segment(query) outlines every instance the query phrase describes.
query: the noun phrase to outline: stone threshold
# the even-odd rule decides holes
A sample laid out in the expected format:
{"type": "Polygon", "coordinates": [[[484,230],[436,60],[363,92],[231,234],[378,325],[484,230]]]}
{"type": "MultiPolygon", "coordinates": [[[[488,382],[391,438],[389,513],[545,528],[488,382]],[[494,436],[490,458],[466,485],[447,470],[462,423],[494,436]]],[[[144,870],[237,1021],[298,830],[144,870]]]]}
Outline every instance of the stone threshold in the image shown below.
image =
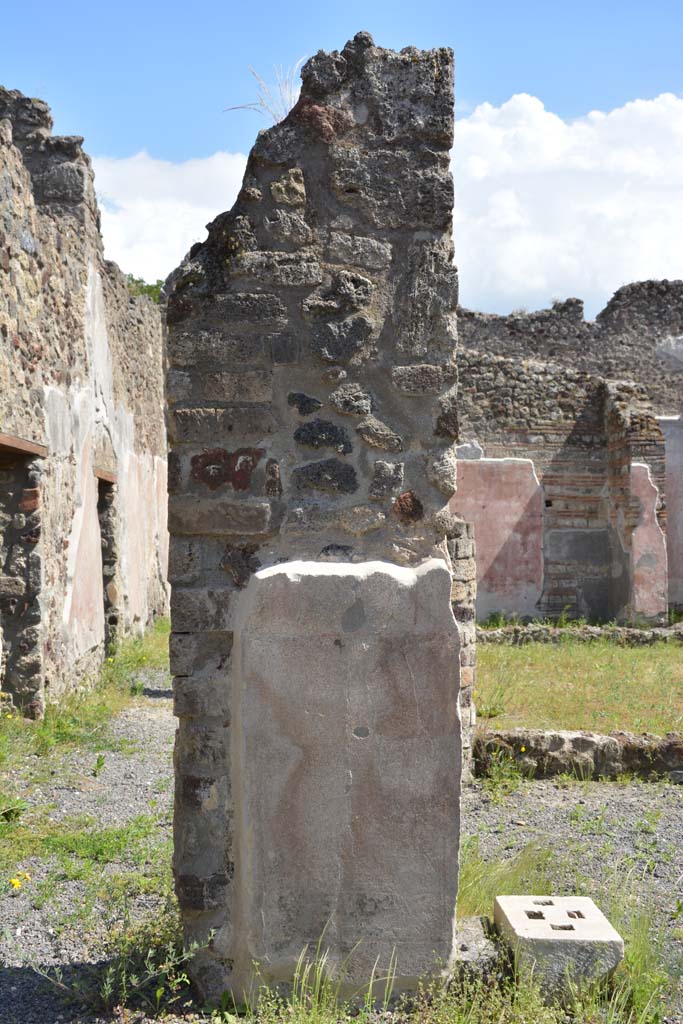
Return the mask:
{"type": "Polygon", "coordinates": [[[669,733],[663,737],[647,734],[636,735],[628,732],[616,732],[606,735],[585,731],[523,729],[497,730],[477,728],[473,741],[473,771],[475,778],[488,776],[495,755],[506,754],[519,766],[521,774],[529,778],[542,779],[564,774],[572,775],[579,779],[614,779],[624,775],[631,775],[649,781],[665,780],[683,785],[683,733],[669,733]]]}

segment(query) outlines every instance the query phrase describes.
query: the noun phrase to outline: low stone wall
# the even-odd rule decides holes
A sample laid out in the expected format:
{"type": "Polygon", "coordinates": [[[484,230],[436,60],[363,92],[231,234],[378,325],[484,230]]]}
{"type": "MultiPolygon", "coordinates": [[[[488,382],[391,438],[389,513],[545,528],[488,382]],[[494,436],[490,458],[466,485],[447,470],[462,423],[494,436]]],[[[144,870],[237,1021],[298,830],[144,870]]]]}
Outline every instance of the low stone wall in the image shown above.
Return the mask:
{"type": "Polygon", "coordinates": [[[477,642],[481,644],[522,645],[533,643],[559,643],[569,640],[581,642],[593,642],[604,639],[626,646],[645,646],[660,642],[683,642],[683,622],[669,627],[638,628],[615,626],[576,626],[563,628],[542,624],[514,625],[493,629],[478,627],[476,633],[477,642]]]}
{"type": "Polygon", "coordinates": [[[627,773],[646,779],[668,778],[674,783],[683,783],[683,733],[671,733],[661,737],[648,734],[636,735],[624,731],[603,735],[585,731],[551,731],[524,729],[496,731],[476,731],[473,744],[473,759],[475,776],[485,776],[489,772],[493,756],[498,752],[504,752],[518,765],[521,773],[529,778],[547,778],[562,774],[574,775],[579,778],[597,778],[614,779],[627,773]]]}

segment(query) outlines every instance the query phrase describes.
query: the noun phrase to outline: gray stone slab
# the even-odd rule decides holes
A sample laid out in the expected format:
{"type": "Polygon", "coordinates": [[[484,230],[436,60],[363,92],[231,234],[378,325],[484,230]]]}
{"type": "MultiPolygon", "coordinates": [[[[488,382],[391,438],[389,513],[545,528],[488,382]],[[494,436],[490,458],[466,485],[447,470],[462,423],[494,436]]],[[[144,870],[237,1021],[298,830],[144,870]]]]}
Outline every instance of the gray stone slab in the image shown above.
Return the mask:
{"type": "Polygon", "coordinates": [[[214,944],[220,955],[233,961],[232,989],[236,996],[251,990],[255,961],[268,982],[289,978],[305,943],[313,950],[322,936],[332,971],[348,960],[346,981],[352,990],[369,979],[376,959],[384,970],[395,953],[398,989],[415,986],[419,976],[449,963],[452,956],[459,831],[460,729],[458,702],[458,632],[449,606],[450,574],[443,562],[432,558],[415,570],[380,562],[359,563],[292,562],[256,572],[238,600],[234,648],[232,788],[236,807],[235,826],[236,868],[232,920],[221,929],[214,944]]]}

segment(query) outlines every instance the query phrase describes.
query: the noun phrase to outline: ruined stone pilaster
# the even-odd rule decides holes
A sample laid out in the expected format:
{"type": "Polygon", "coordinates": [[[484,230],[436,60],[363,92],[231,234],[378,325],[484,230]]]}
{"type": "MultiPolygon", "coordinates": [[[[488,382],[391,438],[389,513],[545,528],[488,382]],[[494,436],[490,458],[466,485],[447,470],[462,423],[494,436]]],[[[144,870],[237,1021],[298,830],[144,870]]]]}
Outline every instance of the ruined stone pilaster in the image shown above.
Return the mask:
{"type": "Polygon", "coordinates": [[[195,963],[195,977],[204,993],[218,997],[226,987],[244,995],[254,958],[270,980],[287,980],[305,943],[315,945],[326,922],[331,966],[336,970],[359,940],[361,950],[347,970],[354,986],[395,944],[399,982],[407,988],[438,959],[450,958],[457,875],[460,767],[459,638],[449,606],[451,555],[462,562],[465,588],[474,578],[463,567],[472,554],[460,523],[445,509],[455,485],[454,440],[457,436],[455,341],[456,278],[451,239],[452,52],[382,49],[362,32],[340,52],[318,54],[303,68],[301,98],[285,120],[258,136],[235,208],[217,218],[169,283],[168,318],[172,628],[171,653],[177,715],[175,853],[176,884],[188,939],[215,938],[195,963]],[[385,592],[386,623],[376,601],[385,592]]]}

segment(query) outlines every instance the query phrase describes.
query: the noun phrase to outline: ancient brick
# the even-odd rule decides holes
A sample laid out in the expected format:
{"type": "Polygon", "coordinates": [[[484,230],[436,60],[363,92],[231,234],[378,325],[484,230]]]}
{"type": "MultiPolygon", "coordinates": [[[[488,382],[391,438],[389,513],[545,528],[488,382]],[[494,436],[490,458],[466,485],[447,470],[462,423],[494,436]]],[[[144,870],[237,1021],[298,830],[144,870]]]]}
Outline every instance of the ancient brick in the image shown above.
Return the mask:
{"type": "Polygon", "coordinates": [[[206,498],[190,495],[174,495],[169,497],[169,526],[175,534],[217,536],[234,534],[261,535],[269,534],[271,528],[271,505],[264,501],[229,501],[220,497],[206,498]]]}
{"type": "Polygon", "coordinates": [[[172,632],[169,645],[172,673],[177,676],[201,675],[203,679],[208,674],[209,678],[219,678],[229,661],[232,648],[233,639],[231,631],[204,631],[190,633],[172,632]]]}
{"type": "Polygon", "coordinates": [[[275,202],[291,206],[306,205],[306,194],[303,174],[299,168],[292,168],[271,184],[270,188],[272,196],[275,202]]]}
{"type": "Polygon", "coordinates": [[[407,491],[397,497],[392,507],[393,512],[402,523],[408,525],[423,518],[424,514],[424,508],[421,501],[413,491],[407,491]]]}
{"type": "Polygon", "coordinates": [[[239,428],[240,438],[257,440],[264,435],[274,433],[276,427],[273,415],[268,406],[246,406],[234,405],[229,408],[179,408],[172,411],[169,424],[171,439],[179,443],[208,444],[215,443],[217,438],[228,437],[239,428]]]}
{"type": "Polygon", "coordinates": [[[35,511],[40,506],[40,490],[37,488],[28,488],[23,490],[21,498],[17,506],[21,512],[29,514],[35,511]]]}
{"type": "Polygon", "coordinates": [[[257,556],[258,545],[252,544],[239,544],[237,545],[227,545],[224,555],[220,563],[220,568],[228,574],[237,587],[245,586],[251,575],[261,566],[261,562],[257,556]]]}
{"type": "Polygon", "coordinates": [[[360,385],[353,383],[347,383],[339,386],[329,397],[330,404],[340,413],[352,415],[369,415],[372,411],[372,400],[370,396],[360,385]]]}
{"type": "Polygon", "coordinates": [[[368,350],[367,344],[372,334],[372,323],[366,316],[356,316],[337,323],[328,323],[312,328],[312,351],[328,362],[346,364],[353,358],[365,354],[368,350]]]}
{"type": "Polygon", "coordinates": [[[229,879],[225,873],[218,873],[205,878],[188,875],[179,875],[176,879],[176,890],[180,906],[187,910],[202,911],[218,908],[223,905],[227,894],[229,879]]]}
{"type": "Polygon", "coordinates": [[[231,624],[232,591],[228,589],[212,590],[201,588],[181,588],[175,587],[172,592],[171,603],[172,624],[175,632],[187,633],[230,630],[231,624]]]}
{"type": "Polygon", "coordinates": [[[272,397],[272,374],[269,370],[251,369],[245,369],[238,371],[223,371],[214,374],[210,374],[205,378],[204,391],[205,397],[209,400],[217,400],[228,403],[232,402],[253,403],[268,403],[272,397]]]}
{"type": "Polygon", "coordinates": [[[399,389],[410,394],[439,393],[448,384],[452,384],[455,379],[455,367],[424,364],[395,367],[392,371],[392,382],[399,389]]]}

